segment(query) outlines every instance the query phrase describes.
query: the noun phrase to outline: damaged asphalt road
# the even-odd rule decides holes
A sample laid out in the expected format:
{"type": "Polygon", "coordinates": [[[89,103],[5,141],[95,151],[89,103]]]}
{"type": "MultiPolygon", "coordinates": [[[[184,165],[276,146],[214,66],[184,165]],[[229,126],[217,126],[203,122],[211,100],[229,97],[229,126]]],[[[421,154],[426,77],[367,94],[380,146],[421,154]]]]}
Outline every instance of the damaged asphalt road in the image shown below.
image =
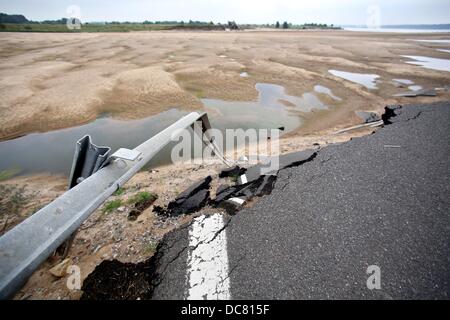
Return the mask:
{"type": "MultiPolygon", "coordinates": [[[[374,134],[321,149],[311,159],[280,171],[270,194],[257,199],[251,207],[245,207],[234,216],[210,219],[199,217],[190,224],[169,234],[161,244],[153,261],[147,279],[150,291],[133,297],[160,299],[184,299],[196,297],[227,299],[332,299],[448,299],[450,295],[450,200],[449,143],[450,103],[438,103],[432,105],[399,107],[388,110],[382,119],[387,125],[374,134]],[[381,289],[368,290],[367,285],[367,267],[377,265],[381,272],[381,289]],[[206,276],[191,271],[201,271],[202,265],[209,266],[206,276]]],[[[93,298],[90,288],[84,286],[85,296],[93,298]]],[[[110,275],[104,272],[101,276],[107,279],[110,275]]]]}

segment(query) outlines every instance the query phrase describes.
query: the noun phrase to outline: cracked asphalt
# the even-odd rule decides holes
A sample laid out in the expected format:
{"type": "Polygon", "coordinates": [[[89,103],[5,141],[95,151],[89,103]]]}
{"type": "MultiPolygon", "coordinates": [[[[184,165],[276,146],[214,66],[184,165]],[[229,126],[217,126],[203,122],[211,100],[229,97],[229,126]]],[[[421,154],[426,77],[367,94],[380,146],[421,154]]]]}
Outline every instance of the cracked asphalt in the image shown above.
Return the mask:
{"type": "MultiPolygon", "coordinates": [[[[230,294],[233,299],[448,299],[450,295],[450,189],[449,143],[450,102],[418,106],[405,106],[396,110],[397,116],[390,118],[391,123],[371,135],[321,149],[314,159],[299,166],[281,170],[272,193],[256,200],[253,205],[240,211],[226,223],[227,250],[230,294]],[[368,290],[366,283],[369,276],[366,271],[370,265],[377,265],[381,271],[381,289],[368,290]]],[[[159,265],[160,283],[154,288],[153,299],[185,299],[189,290],[187,276],[189,245],[189,226],[169,235],[161,247],[159,265]]]]}

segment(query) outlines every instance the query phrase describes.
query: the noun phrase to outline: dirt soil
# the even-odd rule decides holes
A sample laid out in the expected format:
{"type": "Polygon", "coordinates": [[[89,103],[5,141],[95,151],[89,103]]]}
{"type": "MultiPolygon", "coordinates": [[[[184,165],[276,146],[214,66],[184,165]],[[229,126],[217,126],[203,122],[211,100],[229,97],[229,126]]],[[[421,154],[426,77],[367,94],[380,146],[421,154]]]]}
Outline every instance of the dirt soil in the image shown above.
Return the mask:
{"type": "MultiPolygon", "coordinates": [[[[342,31],[293,31],[287,32],[155,32],[104,34],[43,34],[1,33],[0,62],[0,139],[6,139],[33,132],[72,126],[90,121],[106,111],[114,117],[129,119],[145,117],[175,106],[187,110],[203,108],[200,98],[206,97],[228,100],[256,100],[255,84],[262,82],[284,85],[288,94],[300,96],[318,85],[328,86],[342,101],[335,101],[323,94],[317,94],[321,100],[331,106],[329,110],[300,115],[306,120],[298,130],[283,137],[279,149],[284,153],[347,141],[351,138],[371,133],[374,128],[365,128],[338,135],[334,134],[337,130],[362,122],[354,114],[354,110],[367,110],[381,113],[385,105],[450,100],[450,92],[440,91],[437,97],[397,98],[392,94],[408,89],[395,87],[391,79],[408,79],[426,88],[444,87],[450,84],[448,72],[430,70],[405,63],[401,55],[420,55],[448,59],[448,53],[438,52],[437,48],[450,48],[449,44],[421,43],[407,39],[444,39],[441,35],[357,33],[342,31]],[[369,90],[359,85],[330,75],[329,69],[378,74],[382,77],[377,90],[369,90]],[[250,77],[239,77],[240,72],[247,72],[250,77]]],[[[223,164],[216,162],[201,164],[174,164],[139,173],[126,184],[122,193],[112,196],[110,200],[120,200],[121,205],[108,213],[102,206],[86,220],[76,234],[68,255],[70,263],[80,267],[83,280],[104,260],[138,263],[151,257],[164,234],[190,221],[193,217],[159,218],[153,211],[153,206],[165,206],[181,192],[199,179],[209,175],[217,176],[223,164]],[[144,190],[157,194],[159,199],[133,221],[127,218],[133,206],[127,201],[144,190]]],[[[14,178],[0,182],[0,236],[64,192],[67,187],[67,177],[44,174],[14,178]]],[[[68,276],[56,277],[48,271],[62,260],[55,255],[43,263],[17,295],[15,299],[79,299],[81,291],[67,289],[68,276]]],[[[216,190],[218,183],[216,179],[211,189],[216,190]]]]}

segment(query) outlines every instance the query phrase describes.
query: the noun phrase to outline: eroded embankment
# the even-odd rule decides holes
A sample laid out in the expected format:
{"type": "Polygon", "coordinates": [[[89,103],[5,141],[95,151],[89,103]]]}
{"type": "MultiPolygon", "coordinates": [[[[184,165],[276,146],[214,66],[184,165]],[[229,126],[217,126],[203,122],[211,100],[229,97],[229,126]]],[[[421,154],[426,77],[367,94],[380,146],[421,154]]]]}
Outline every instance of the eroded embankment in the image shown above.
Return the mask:
{"type": "MultiPolygon", "coordinates": [[[[247,169],[236,167],[222,171],[219,176],[224,177],[232,177],[238,182],[234,185],[219,185],[215,193],[215,197],[211,199],[211,176],[204,178],[187,189],[165,207],[155,207],[155,211],[160,215],[169,217],[184,214],[190,214],[194,215],[215,213],[219,210],[224,208],[225,224],[209,238],[213,240],[223,232],[233,217],[242,207],[251,206],[258,197],[263,197],[271,194],[279,173],[284,169],[297,167],[314,160],[321,149],[301,151],[281,156],[279,170],[261,174],[262,164],[247,169]]],[[[181,257],[186,250],[193,250],[188,243],[179,244],[183,237],[179,234],[188,232],[194,221],[193,220],[183,226],[168,233],[159,244],[154,255],[149,259],[143,262],[135,264],[129,263],[122,263],[116,260],[102,262],[85,280],[82,288],[83,294],[82,299],[151,299],[155,289],[165,277],[165,272],[169,265],[181,257]],[[166,257],[170,249],[176,247],[176,252],[172,252],[166,257]]],[[[392,124],[391,119],[401,112],[401,106],[390,106],[385,108],[382,118],[384,125],[392,124]]]]}

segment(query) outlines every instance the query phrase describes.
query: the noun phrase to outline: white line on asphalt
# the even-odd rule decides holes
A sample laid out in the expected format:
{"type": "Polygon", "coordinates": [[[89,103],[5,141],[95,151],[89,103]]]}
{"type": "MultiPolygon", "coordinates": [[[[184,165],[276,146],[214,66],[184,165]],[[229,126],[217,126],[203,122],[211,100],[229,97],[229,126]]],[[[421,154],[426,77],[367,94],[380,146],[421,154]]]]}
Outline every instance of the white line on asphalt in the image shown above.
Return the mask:
{"type": "Polygon", "coordinates": [[[239,205],[243,205],[245,202],[246,201],[240,198],[234,197],[232,198],[231,198],[227,201],[231,201],[234,202],[239,205]]]}
{"type": "Polygon", "coordinates": [[[224,219],[221,214],[217,213],[209,216],[202,216],[195,218],[193,223],[189,231],[189,246],[191,249],[188,255],[187,279],[188,281],[188,300],[196,300],[200,299],[215,300],[215,299],[224,300],[230,299],[230,290],[229,271],[227,247],[226,230],[222,230],[225,226],[224,219]]]}

